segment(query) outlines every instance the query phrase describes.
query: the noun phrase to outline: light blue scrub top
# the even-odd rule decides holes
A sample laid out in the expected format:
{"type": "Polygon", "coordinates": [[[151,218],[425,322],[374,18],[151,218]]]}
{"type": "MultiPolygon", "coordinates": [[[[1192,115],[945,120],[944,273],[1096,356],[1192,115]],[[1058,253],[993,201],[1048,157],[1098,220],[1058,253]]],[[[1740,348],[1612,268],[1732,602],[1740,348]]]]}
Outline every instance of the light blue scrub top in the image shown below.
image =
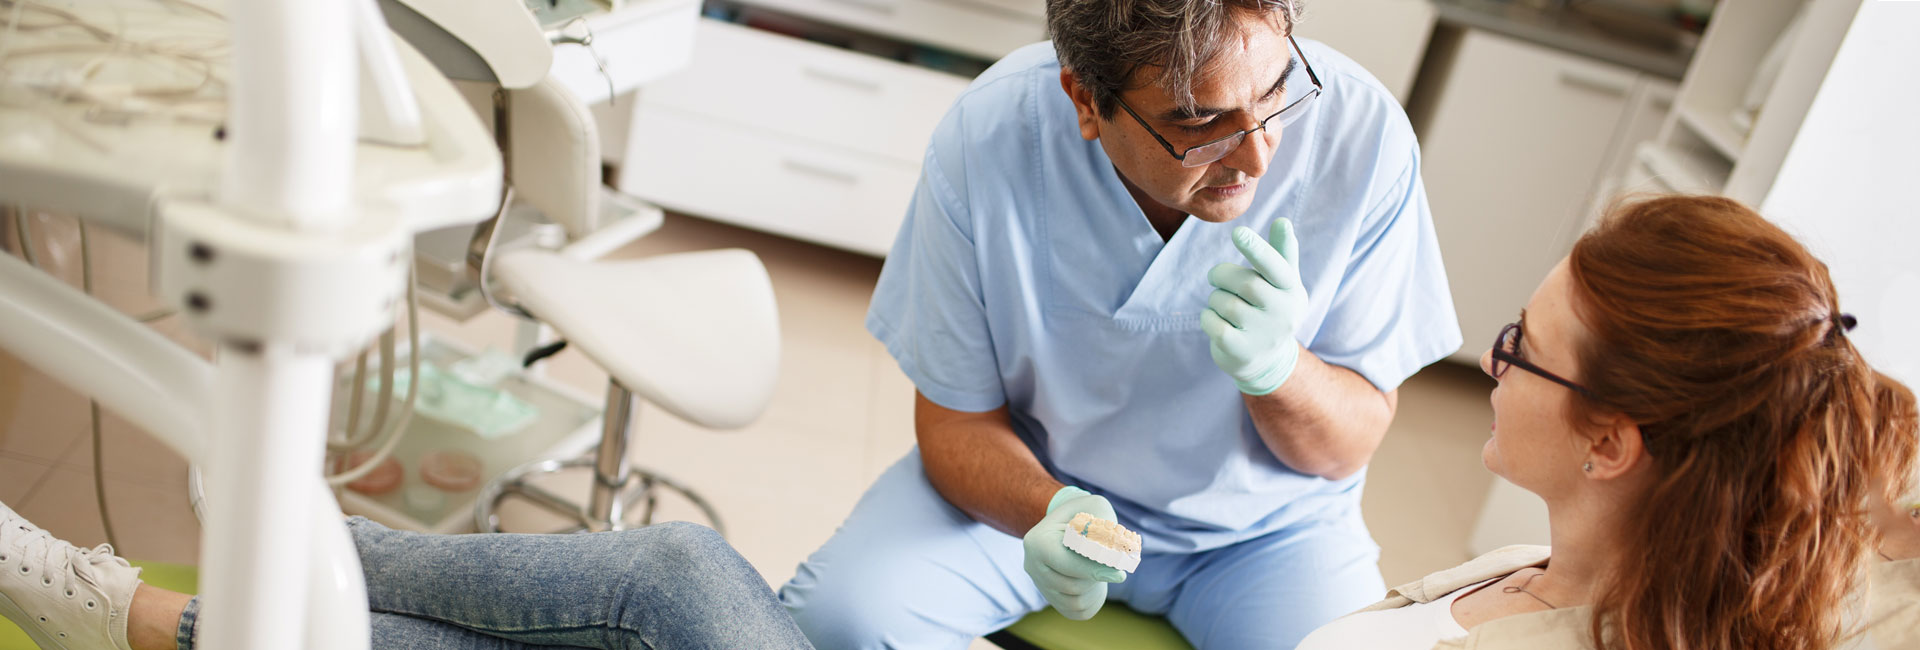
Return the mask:
{"type": "MultiPolygon", "coordinates": [[[[1273,532],[1355,498],[1365,472],[1337,482],[1295,472],[1263,444],[1235,385],[1213,362],[1198,317],[1208,304],[1207,270],[1223,261],[1245,265],[1228,234],[1242,224],[1264,235],[1275,218],[1291,218],[1299,235],[1302,274],[1312,302],[1297,339],[1325,362],[1354,370],[1381,390],[1391,390],[1416,371],[1459,348],[1461,341],[1419,171],[1416,139],[1398,102],[1360,66],[1322,44],[1302,39],[1300,44],[1326,89],[1309,113],[1287,128],[1247,213],[1227,224],[1210,224],[1191,217],[1164,243],[1125,188],[1099,143],[1082,140],[1051,43],[1024,46],[982,74],[941,121],[925,154],[922,177],[876,288],[866,324],[925,397],[949,409],[976,413],[1008,405],[1013,427],[1057,479],[1106,496],[1152,552],[1204,551],[1273,532]]],[[[1298,66],[1287,84],[1288,102],[1312,85],[1298,66]]]]}

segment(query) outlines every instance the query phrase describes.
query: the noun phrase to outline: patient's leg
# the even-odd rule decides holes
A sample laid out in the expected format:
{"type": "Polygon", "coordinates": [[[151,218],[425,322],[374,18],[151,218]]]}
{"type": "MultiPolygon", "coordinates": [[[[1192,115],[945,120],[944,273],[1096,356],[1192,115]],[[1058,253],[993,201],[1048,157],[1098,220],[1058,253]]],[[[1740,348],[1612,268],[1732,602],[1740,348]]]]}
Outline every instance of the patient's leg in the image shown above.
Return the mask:
{"type": "Polygon", "coordinates": [[[811,647],[758,572],[712,529],[676,521],[628,531],[574,535],[435,535],[396,531],[357,517],[348,522],[366,574],[370,604],[373,611],[441,622],[524,644],[610,649],[699,647],[775,649],[811,647]]]}
{"type": "Polygon", "coordinates": [[[129,612],[127,637],[133,650],[176,650],[178,638],[182,628],[181,616],[193,596],[158,588],[142,583],[134,592],[129,612]]]}
{"type": "MultiPolygon", "coordinates": [[[[560,647],[602,649],[693,647],[777,649],[811,647],[758,573],[710,528],[677,522],[626,531],[580,535],[432,535],[392,530],[359,517],[348,521],[365,572],[375,648],[435,649],[560,647]]],[[[194,629],[203,617],[195,603],[182,603],[180,595],[155,589],[136,598],[143,636],[149,623],[172,624],[180,650],[190,650],[194,629]]],[[[166,643],[134,649],[174,648],[166,643]]]]}

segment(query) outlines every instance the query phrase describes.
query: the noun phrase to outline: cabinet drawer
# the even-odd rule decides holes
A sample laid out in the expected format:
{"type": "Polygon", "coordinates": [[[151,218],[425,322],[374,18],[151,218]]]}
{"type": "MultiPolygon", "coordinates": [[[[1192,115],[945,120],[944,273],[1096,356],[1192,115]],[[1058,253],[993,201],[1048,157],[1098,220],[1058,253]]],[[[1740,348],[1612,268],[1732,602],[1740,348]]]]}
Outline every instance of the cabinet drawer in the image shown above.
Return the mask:
{"type": "Polygon", "coordinates": [[[594,38],[593,48],[572,44],[556,46],[550,74],[556,77],[587,105],[608,101],[610,86],[614,95],[625,93],[655,79],[685,67],[692,51],[694,29],[700,4],[697,0],[628,0],[615,11],[591,15],[586,22],[594,38]]]}
{"type": "Polygon", "coordinates": [[[917,181],[919,166],[892,162],[737,127],[669,107],[641,105],[631,126],[632,137],[650,145],[630,152],[621,169],[617,185],[623,191],[674,210],[881,257],[889,250],[917,181]]]}
{"type": "Polygon", "coordinates": [[[1045,13],[1043,0],[740,0],[743,4],[754,5],[926,44],[991,60],[997,60],[1018,47],[1045,40],[1045,13]]]}
{"type": "Polygon", "coordinates": [[[1300,37],[1314,39],[1331,46],[1361,65],[1372,74],[1404,105],[1408,98],[1434,27],[1436,9],[1430,0],[1336,0],[1331,2],[1311,2],[1296,31],[1300,37]]]}
{"type": "Polygon", "coordinates": [[[1462,37],[1444,84],[1433,97],[1429,122],[1421,138],[1423,176],[1465,344],[1454,359],[1476,363],[1486,341],[1524,305],[1538,283],[1568,250],[1587,222],[1586,208],[1626,109],[1637,76],[1633,71],[1472,29],[1462,37]]]}
{"type": "Polygon", "coordinates": [[[641,92],[641,101],[800,138],[918,164],[936,124],[968,84],[966,79],[717,21],[701,20],[691,67],[665,78],[641,92]]]}

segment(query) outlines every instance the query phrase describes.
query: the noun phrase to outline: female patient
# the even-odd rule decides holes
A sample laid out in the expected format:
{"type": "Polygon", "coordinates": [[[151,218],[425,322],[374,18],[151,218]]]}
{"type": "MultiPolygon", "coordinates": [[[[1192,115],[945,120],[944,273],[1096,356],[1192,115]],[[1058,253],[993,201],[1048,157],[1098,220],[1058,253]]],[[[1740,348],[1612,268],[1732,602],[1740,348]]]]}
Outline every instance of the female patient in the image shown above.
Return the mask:
{"type": "Polygon", "coordinates": [[[1719,650],[1836,648],[1849,633],[1847,603],[1875,549],[1866,507],[1890,473],[1911,463],[1913,393],[1872,370],[1846,338],[1853,319],[1840,313],[1826,267],[1784,232],[1733,200],[1705,197],[1668,197],[1617,206],[1543,281],[1517,322],[1501,330],[1481,367],[1499,382],[1491,397],[1496,419],[1482,457],[1489,470],[1542,497],[1548,506],[1552,548],[1510,547],[1389,592],[1387,600],[1323,627],[1302,641],[1301,649],[1470,647],[1719,650]]]}

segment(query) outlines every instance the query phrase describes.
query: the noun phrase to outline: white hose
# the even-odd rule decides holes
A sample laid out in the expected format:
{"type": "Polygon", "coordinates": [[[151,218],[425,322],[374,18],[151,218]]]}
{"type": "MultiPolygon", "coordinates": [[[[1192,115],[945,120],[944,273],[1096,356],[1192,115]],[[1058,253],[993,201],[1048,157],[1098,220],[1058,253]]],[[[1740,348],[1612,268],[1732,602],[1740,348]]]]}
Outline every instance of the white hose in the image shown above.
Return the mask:
{"type": "MultiPolygon", "coordinates": [[[[416,282],[413,266],[409,264],[407,291],[409,387],[400,413],[390,427],[378,428],[386,440],[372,456],[358,466],[326,477],[328,485],[339,486],[359,480],[388,459],[406,433],[406,429],[414,414],[417,397],[420,391],[420,357],[421,353],[416,282]]],[[[350,390],[361,391],[364,387],[356,385],[350,390]]],[[[384,386],[392,385],[390,379],[384,386]]]]}

